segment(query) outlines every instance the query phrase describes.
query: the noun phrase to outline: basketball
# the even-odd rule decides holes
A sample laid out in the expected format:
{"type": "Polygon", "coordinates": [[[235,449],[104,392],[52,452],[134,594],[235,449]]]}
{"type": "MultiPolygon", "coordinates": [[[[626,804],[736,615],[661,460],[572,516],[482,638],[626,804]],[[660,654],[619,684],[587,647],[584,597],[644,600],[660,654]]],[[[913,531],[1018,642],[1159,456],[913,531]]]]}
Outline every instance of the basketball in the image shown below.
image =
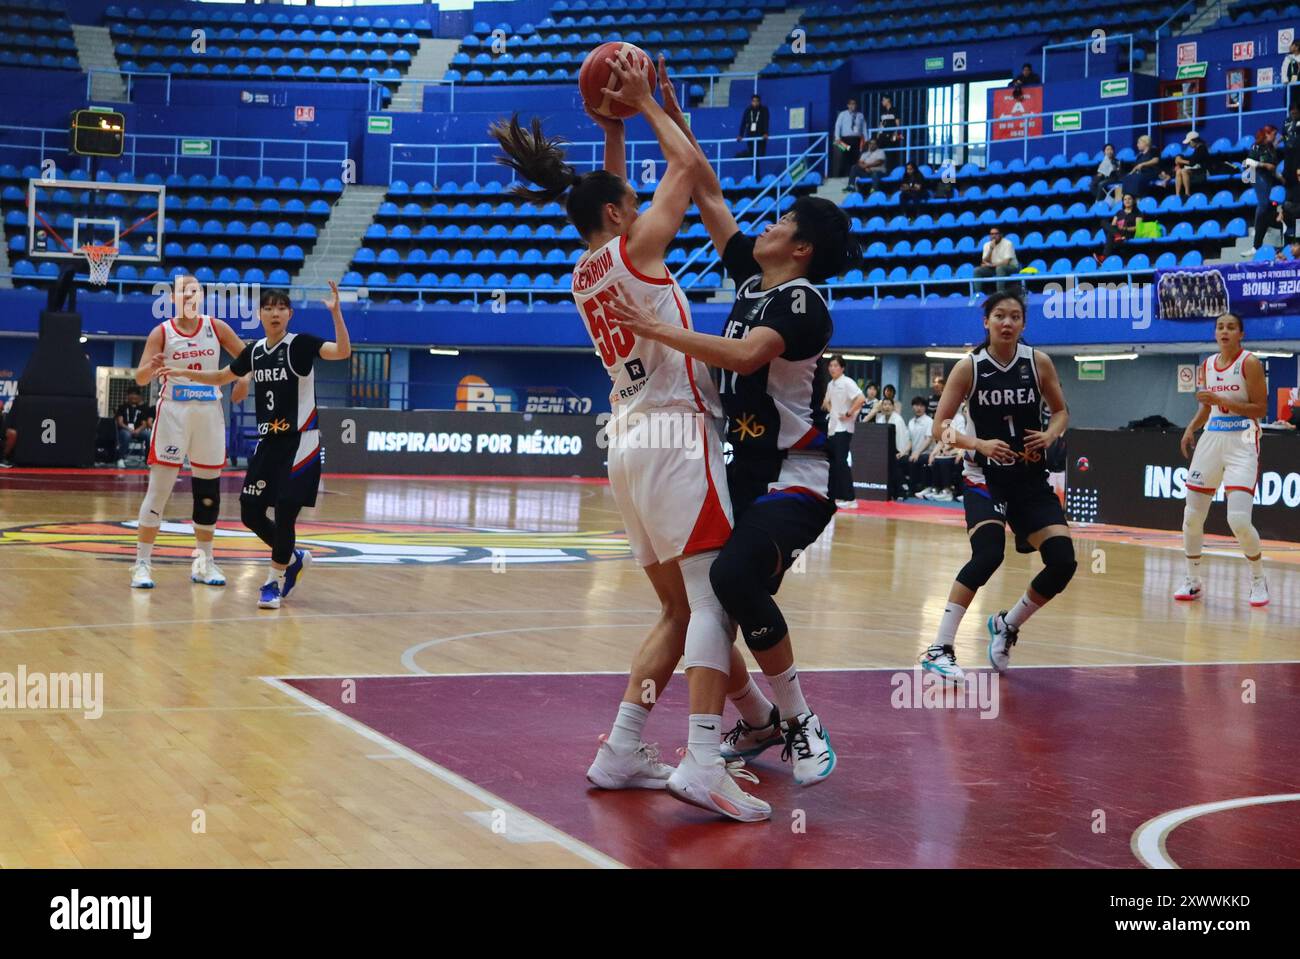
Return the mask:
{"type": "MultiPolygon", "coordinates": [[[[585,103],[594,113],[606,117],[624,119],[635,115],[638,111],[601,91],[608,86],[619,87],[611,84],[612,69],[607,60],[616,56],[626,49],[633,53],[635,64],[645,63],[649,65],[650,86],[653,92],[657,87],[657,74],[653,62],[645,51],[633,44],[622,42],[607,42],[596,47],[586,56],[579,73],[579,86],[581,95],[585,103]]],[[[614,84],[621,82],[614,76],[614,84]]]]}
{"type": "Polygon", "coordinates": [[[1090,464],[1087,457],[1079,457],[1076,462],[1077,469],[1081,472],[1087,472],[1090,468],[1090,464]]]}

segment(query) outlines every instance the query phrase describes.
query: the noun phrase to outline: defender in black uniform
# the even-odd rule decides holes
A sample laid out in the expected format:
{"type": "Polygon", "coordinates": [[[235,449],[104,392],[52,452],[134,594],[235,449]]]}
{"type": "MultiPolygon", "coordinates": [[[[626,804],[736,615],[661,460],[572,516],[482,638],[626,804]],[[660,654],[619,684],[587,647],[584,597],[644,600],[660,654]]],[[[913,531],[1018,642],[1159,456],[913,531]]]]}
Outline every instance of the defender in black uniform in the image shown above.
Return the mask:
{"type": "Polygon", "coordinates": [[[300,510],[315,505],[321,472],[321,446],[315,397],[314,366],[316,359],[341,360],[351,356],[350,340],[341,312],[337,284],[330,281],[331,297],[324,302],[333,319],[335,339],[329,342],[313,335],[289,333],[287,329],[292,312],[288,290],[263,289],[258,314],[267,336],[246,348],[229,366],[213,372],[177,371],[193,381],[221,385],[248,375],[255,398],[259,441],[247,471],[241,496],[242,522],[273,550],[270,574],[259,595],[259,608],[279,608],[281,599],[289,595],[310,560],[310,552],[296,548],[295,521],[300,510]],[[274,522],[266,514],[270,507],[276,508],[274,522]]]}
{"type": "Polygon", "coordinates": [[[785,739],[783,758],[792,758],[795,784],[810,785],[828,777],[836,762],[827,734],[800,691],[787,624],[773,597],[785,572],[824,529],[837,509],[830,495],[825,411],[821,408],[829,375],[821,358],[834,332],[830,313],[816,286],[845,269],[853,247],[850,220],[838,206],[822,198],[800,197],[788,213],[753,239],[742,234],[726,205],[715,174],[706,166],[705,180],[692,196],[737,288],[735,304],[720,338],[660,322],[655,314],[622,300],[607,308],[606,315],[641,336],[657,340],[713,366],[726,420],[726,438],[734,449],[727,476],[735,520],[733,533],[711,568],[711,582],[724,609],[735,620],[771,686],[776,705],[769,704],[746,673],[731,676],[728,698],[751,705],[727,739],[724,756],[753,756],[785,739]]]}
{"type": "Polygon", "coordinates": [[[1045,565],[1015,606],[988,619],[990,662],[999,673],[1005,671],[1021,625],[1039,608],[1064,589],[1078,567],[1062,505],[1048,483],[1046,459],[1050,447],[1065,433],[1069,413],[1051,358],[1021,341],[1026,315],[1025,301],[1016,292],[1004,291],[987,298],[983,306],[986,340],[954,368],[942,394],[933,429],[935,438],[967,451],[964,458],[964,506],[973,555],[952,586],[936,640],[922,657],[921,667],[957,684],[965,678],[956,661],[953,643],[958,625],[974,597],[1002,562],[1005,550],[1005,526],[1009,524],[1021,551],[1039,550],[1045,565]],[[954,433],[949,424],[964,398],[968,403],[968,418],[975,435],[954,433]],[[1051,410],[1050,422],[1043,428],[1044,408],[1051,410]]]}

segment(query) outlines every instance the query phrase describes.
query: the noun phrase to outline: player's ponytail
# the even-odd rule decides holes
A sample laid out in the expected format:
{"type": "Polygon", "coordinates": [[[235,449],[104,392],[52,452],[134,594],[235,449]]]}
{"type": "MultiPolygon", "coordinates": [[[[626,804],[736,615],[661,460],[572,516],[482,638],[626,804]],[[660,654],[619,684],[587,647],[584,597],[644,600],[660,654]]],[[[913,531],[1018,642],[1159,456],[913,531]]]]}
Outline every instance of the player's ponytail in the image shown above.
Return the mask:
{"type": "Polygon", "coordinates": [[[602,212],[606,203],[620,204],[627,192],[628,184],[622,177],[604,170],[598,170],[582,174],[566,162],[562,145],[569,142],[562,137],[548,137],[543,133],[540,118],[533,117],[530,130],[520,126],[517,112],[508,120],[498,120],[489,127],[489,132],[505,153],[496,157],[497,162],[510,167],[525,180],[537,185],[538,189],[529,188],[525,183],[515,183],[508,192],[538,205],[555,202],[565,195],[566,214],[584,239],[601,227],[603,220],[602,212]]]}

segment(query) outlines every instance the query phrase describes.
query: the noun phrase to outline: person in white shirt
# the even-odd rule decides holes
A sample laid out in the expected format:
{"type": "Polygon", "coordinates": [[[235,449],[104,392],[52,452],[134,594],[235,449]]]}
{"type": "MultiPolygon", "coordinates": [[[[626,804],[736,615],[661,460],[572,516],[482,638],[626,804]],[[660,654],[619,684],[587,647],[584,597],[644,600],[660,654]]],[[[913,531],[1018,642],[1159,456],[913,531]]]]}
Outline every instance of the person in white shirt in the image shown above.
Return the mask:
{"type": "Polygon", "coordinates": [[[925,480],[928,473],[928,464],[924,454],[932,443],[931,432],[933,420],[926,412],[926,399],[917,395],[912,402],[913,417],[909,422],[907,427],[910,443],[910,451],[907,457],[908,477],[909,490],[914,494],[927,487],[925,480]]]}
{"type": "Polygon", "coordinates": [[[1287,87],[1288,93],[1287,100],[1288,108],[1300,101],[1300,39],[1290,44],[1289,51],[1283,59],[1279,73],[1282,83],[1287,87]]]}
{"type": "MultiPolygon", "coordinates": [[[[960,496],[960,464],[962,453],[955,445],[945,439],[931,447],[927,461],[931,471],[930,485],[917,494],[918,498],[944,502],[951,502],[960,496]]],[[[967,430],[967,423],[965,415],[965,402],[949,424],[954,434],[965,434],[967,430]]],[[[944,437],[951,435],[944,431],[944,437]]]]}
{"type": "MultiPolygon", "coordinates": [[[[989,239],[984,245],[981,263],[974,271],[974,275],[979,278],[985,278],[993,276],[1003,277],[1020,272],[1020,267],[1013,244],[1002,233],[999,227],[990,228],[989,239]]],[[[998,291],[1003,290],[1006,284],[1000,280],[996,285],[998,291]]]]}
{"type": "Polygon", "coordinates": [[[844,375],[845,364],[842,355],[836,354],[829,359],[828,367],[830,378],[822,405],[828,415],[827,442],[830,459],[830,492],[840,508],[852,508],[856,506],[856,498],[849,461],[849,453],[858,414],[867,399],[854,379],[844,375]]]}
{"type": "Polygon", "coordinates": [[[846,108],[837,115],[833,132],[832,167],[832,177],[843,177],[856,161],[866,135],[865,118],[858,110],[856,100],[850,98],[847,102],[846,108]]]}
{"type": "Polygon", "coordinates": [[[872,191],[881,189],[882,179],[888,169],[888,162],[885,151],[881,148],[875,138],[871,138],[867,142],[849,177],[850,186],[857,186],[860,190],[863,179],[868,178],[872,181],[872,191]]]}
{"type": "Polygon", "coordinates": [[[888,482],[888,499],[902,499],[902,489],[907,467],[907,460],[911,447],[910,437],[906,423],[898,409],[894,385],[886,385],[881,399],[877,401],[873,407],[870,421],[894,426],[895,454],[890,463],[888,482]]]}

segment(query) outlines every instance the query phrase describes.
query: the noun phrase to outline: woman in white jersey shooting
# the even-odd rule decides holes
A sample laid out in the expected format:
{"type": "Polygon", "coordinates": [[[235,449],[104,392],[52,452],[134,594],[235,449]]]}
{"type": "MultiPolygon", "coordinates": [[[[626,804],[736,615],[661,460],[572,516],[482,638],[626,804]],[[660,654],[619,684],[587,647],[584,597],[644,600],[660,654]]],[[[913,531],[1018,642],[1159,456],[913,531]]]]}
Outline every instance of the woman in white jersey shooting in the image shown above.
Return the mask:
{"type": "MultiPolygon", "coordinates": [[[[152,552],[165,509],[183,462],[189,458],[193,499],[192,521],[197,548],[191,571],[192,582],[224,587],[226,579],[213,560],[213,539],[220,508],[220,474],[226,462],[226,424],[219,388],[197,382],[192,373],[217,370],[222,350],[235,357],[245,348],[243,342],[226,322],[202,314],[203,288],[196,278],[186,275],[175,277],[173,292],[174,316],[154,328],[147,337],[135,381],[144,386],[156,375],[163,381],[148,453],[149,486],[138,516],[136,560],[132,568],[132,588],[153,589],[152,552]]],[[[241,403],[247,392],[247,383],[236,383],[231,402],[241,403]]]]}
{"type": "MultiPolygon", "coordinates": [[[[729,640],[733,629],[710,585],[709,569],[731,531],[731,508],[724,477],[720,440],[711,422],[721,414],[717,394],[703,366],[676,352],[611,326],[606,310],[619,296],[641,302],[665,322],[691,329],[688,302],[665,265],[664,254],[678,232],[691,199],[691,187],[708,162],[653,98],[648,76],[627,56],[609,60],[621,86],[605,93],[638,109],[655,132],[667,163],[648,210],[639,216],[636,192],[625,177],[623,123],[596,117],[606,134],[606,168],[582,174],[566,163],[560,140],[544,136],[539,119],[524,130],[516,115],[489,128],[506,155],[498,158],[539,189],[517,184],[511,192],[540,205],[563,199],[567,215],[589,247],[574,269],[572,290],[581,317],[612,382],[608,469],[612,491],[626,525],[634,558],[644,569],[662,605],[661,616],[636,655],[612,731],[602,742],[587,778],[599,787],[668,789],[672,795],[737,820],[756,821],[770,817],[769,804],[742,791],[721,755],[721,717],[734,651],[729,640]],[[641,733],[653,702],[661,694],[684,652],[691,707],[687,747],[676,770],[660,762],[655,746],[643,743],[641,733]]],[[[662,57],[659,75],[669,87],[662,57]]]]}
{"type": "Polygon", "coordinates": [[[1183,529],[1188,572],[1174,599],[1185,601],[1197,600],[1203,593],[1201,570],[1203,527],[1212,501],[1221,483],[1225,488],[1228,522],[1253,572],[1249,604],[1260,608],[1270,602],[1264,574],[1260,538],[1252,522],[1253,500],[1259,473],[1259,418],[1267,414],[1267,385],[1263,367],[1257,357],[1243,349],[1244,325],[1240,317],[1227,312],[1216,319],[1216,338],[1220,352],[1206,359],[1198,370],[1197,414],[1187,426],[1180,445],[1184,455],[1192,458],[1186,483],[1186,500],[1183,529]],[[1198,442],[1195,434],[1203,425],[1207,429],[1198,442]]]}

